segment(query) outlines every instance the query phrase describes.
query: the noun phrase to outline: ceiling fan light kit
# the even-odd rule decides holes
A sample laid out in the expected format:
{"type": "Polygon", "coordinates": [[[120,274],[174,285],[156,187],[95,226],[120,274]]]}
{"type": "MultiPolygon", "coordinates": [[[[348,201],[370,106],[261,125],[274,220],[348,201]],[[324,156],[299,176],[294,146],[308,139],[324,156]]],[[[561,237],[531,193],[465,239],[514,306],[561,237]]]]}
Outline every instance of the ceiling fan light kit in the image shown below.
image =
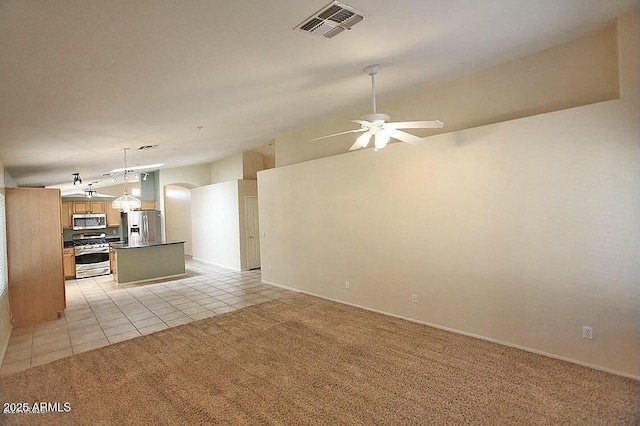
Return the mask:
{"type": "Polygon", "coordinates": [[[365,132],[359,136],[349,150],[354,150],[364,148],[368,146],[372,137],[374,137],[374,150],[377,151],[387,146],[391,138],[413,145],[421,144],[425,141],[421,138],[398,129],[423,128],[442,128],[444,125],[440,120],[400,122],[391,122],[389,115],[378,113],[376,103],[376,96],[375,77],[380,68],[380,64],[372,64],[362,70],[371,77],[372,89],[372,101],[373,113],[365,116],[357,120],[350,120],[353,122],[361,125],[361,128],[338,133],[313,139],[312,141],[323,139],[345,134],[365,132]]]}
{"type": "Polygon", "coordinates": [[[97,192],[91,188],[94,183],[98,183],[99,182],[94,182],[89,184],[88,185],[88,189],[84,191],[84,193],[85,197],[90,198],[96,197],[97,196],[97,192]]]}

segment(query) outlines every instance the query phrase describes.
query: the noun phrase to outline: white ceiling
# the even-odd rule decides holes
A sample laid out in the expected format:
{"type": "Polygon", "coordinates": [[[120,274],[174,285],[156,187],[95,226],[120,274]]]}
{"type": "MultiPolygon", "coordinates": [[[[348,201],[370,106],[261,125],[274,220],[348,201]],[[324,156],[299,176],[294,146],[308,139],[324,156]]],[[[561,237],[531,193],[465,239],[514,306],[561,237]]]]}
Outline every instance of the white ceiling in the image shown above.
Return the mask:
{"type": "Polygon", "coordinates": [[[374,62],[384,65],[378,79],[378,96],[466,74],[571,40],[607,25],[617,16],[637,7],[637,0],[348,0],[344,2],[366,13],[365,21],[330,40],[292,30],[329,0],[273,0],[266,2],[243,0],[54,0],[0,0],[0,160],[19,186],[69,184],[74,172],[80,172],[85,181],[97,180],[103,173],[122,166],[122,148],[130,147],[129,165],[165,162],[168,168],[203,163],[270,143],[276,136],[339,110],[369,105],[370,81],[361,68],[374,62]],[[138,146],[159,144],[156,150],[137,151],[138,146]]]}

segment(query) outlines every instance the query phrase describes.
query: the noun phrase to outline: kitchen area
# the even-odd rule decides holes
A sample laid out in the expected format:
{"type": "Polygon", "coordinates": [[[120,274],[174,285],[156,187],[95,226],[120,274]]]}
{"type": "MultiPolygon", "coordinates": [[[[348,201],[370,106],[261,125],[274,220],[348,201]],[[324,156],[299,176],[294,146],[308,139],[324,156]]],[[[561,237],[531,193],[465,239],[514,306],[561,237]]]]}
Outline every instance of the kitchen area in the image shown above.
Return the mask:
{"type": "Polygon", "coordinates": [[[186,274],[184,241],[163,241],[163,216],[157,208],[158,191],[154,172],[134,173],[127,168],[125,150],[125,170],[111,179],[116,185],[100,186],[100,192],[93,190],[92,184],[83,185],[79,173],[73,173],[73,187],[65,192],[57,188],[10,187],[5,189],[6,237],[8,252],[7,260],[10,321],[13,327],[33,325],[58,319],[67,308],[65,280],[80,280],[98,277],[112,282],[115,287],[140,284],[162,279],[182,277],[186,274]],[[117,177],[125,181],[120,184],[115,183],[117,177]]]}
{"type": "Polygon", "coordinates": [[[79,279],[112,274],[117,285],[132,284],[155,279],[174,277],[184,275],[184,242],[175,241],[167,242],[162,240],[161,223],[161,213],[156,209],[156,201],[141,201],[140,210],[121,212],[113,207],[111,200],[71,200],[62,198],[61,213],[64,245],[63,252],[64,279],[79,279]]]}

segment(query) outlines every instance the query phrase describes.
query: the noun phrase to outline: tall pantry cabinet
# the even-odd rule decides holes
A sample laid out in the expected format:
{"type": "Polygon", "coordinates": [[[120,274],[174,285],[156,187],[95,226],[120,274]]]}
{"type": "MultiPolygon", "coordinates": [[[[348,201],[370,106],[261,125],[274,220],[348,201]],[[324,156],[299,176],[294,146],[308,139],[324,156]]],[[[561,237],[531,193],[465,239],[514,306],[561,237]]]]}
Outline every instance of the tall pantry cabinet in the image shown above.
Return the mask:
{"type": "Polygon", "coordinates": [[[59,312],[63,312],[66,307],[63,267],[62,249],[63,243],[60,217],[61,207],[61,198],[59,190],[39,188],[6,188],[6,220],[9,294],[13,326],[30,325],[57,319],[59,312]]]}

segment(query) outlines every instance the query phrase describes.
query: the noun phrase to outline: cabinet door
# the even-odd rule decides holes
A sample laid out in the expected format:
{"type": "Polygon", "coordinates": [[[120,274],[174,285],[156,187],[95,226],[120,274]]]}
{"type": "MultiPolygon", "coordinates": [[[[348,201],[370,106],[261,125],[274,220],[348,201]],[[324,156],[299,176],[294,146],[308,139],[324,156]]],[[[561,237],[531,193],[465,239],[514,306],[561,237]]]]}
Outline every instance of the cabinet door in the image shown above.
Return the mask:
{"type": "Polygon", "coordinates": [[[62,201],[61,206],[61,223],[63,229],[72,229],[72,202],[68,201],[62,201]]]}
{"type": "Polygon", "coordinates": [[[65,310],[65,290],[62,251],[62,236],[60,230],[61,199],[59,190],[40,188],[6,188],[6,225],[8,256],[8,278],[12,321],[14,326],[30,325],[57,319],[59,313],[65,310]]]}
{"type": "Polygon", "coordinates": [[[141,203],[141,210],[156,210],[156,201],[154,200],[142,200],[141,203]]]}
{"type": "Polygon", "coordinates": [[[110,227],[116,227],[120,226],[121,222],[121,213],[119,210],[112,208],[111,203],[112,202],[107,202],[106,209],[107,226],[110,227]]]}
{"type": "Polygon", "coordinates": [[[88,202],[86,201],[75,201],[73,202],[72,203],[72,208],[73,214],[85,214],[90,213],[90,207],[88,202]]]}
{"type": "Polygon", "coordinates": [[[65,248],[63,251],[63,263],[64,275],[65,279],[71,278],[75,278],[75,254],[73,248],[65,248]]]}
{"type": "Polygon", "coordinates": [[[91,201],[90,204],[90,213],[106,213],[105,206],[105,202],[103,201],[91,201]]]}

